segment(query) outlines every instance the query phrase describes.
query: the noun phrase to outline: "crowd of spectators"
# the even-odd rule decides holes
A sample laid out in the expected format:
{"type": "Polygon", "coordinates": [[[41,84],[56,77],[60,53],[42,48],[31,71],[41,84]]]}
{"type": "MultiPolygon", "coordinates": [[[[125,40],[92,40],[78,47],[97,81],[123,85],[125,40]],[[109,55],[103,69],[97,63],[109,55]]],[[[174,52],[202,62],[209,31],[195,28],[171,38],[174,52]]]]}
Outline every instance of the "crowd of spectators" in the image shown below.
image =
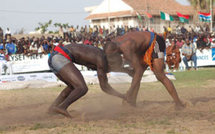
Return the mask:
{"type": "MultiPolygon", "coordinates": [[[[56,45],[60,42],[65,45],[72,43],[90,45],[101,48],[102,49],[104,41],[108,38],[113,38],[117,36],[120,36],[130,31],[150,31],[145,27],[132,27],[124,26],[110,27],[110,29],[106,29],[105,27],[97,26],[92,27],[88,26],[83,27],[79,28],[79,26],[75,27],[72,26],[66,30],[61,27],[58,35],[54,35],[46,37],[45,36],[39,37],[25,37],[18,39],[12,37],[9,28],[5,31],[5,37],[1,28],[0,29],[0,49],[6,50],[6,53],[11,54],[23,54],[27,55],[38,54],[47,54],[51,52],[56,45]]],[[[166,41],[167,47],[170,45],[170,40],[174,40],[175,44],[180,48],[185,44],[185,40],[188,39],[200,50],[204,49],[208,49],[215,46],[215,34],[209,32],[209,30],[207,26],[203,28],[199,26],[192,28],[191,26],[187,29],[183,26],[177,26],[173,31],[171,27],[165,28],[169,33],[166,41]]],[[[149,29],[152,31],[154,29],[149,29]]]]}
{"type": "Polygon", "coordinates": [[[195,27],[190,26],[186,29],[183,25],[182,27],[178,26],[176,27],[175,32],[171,33],[172,32],[171,28],[164,28],[172,34],[168,34],[167,40],[166,41],[167,49],[168,55],[167,53],[167,58],[169,63],[167,63],[170,69],[175,69],[177,70],[179,66],[178,65],[182,58],[182,60],[186,69],[190,71],[190,67],[188,65],[188,61],[192,61],[193,65],[194,63],[193,67],[196,71],[197,67],[197,57],[196,53],[197,49],[201,52],[204,52],[201,50],[206,49],[208,49],[215,48],[215,34],[210,32],[209,26],[207,25],[206,25],[203,27],[202,27],[198,25],[195,27]],[[179,57],[175,55],[180,55],[180,51],[182,53],[183,57],[179,58],[181,57],[179,57]]]}
{"type": "Polygon", "coordinates": [[[138,31],[142,30],[137,27],[133,28],[125,27],[111,27],[110,30],[100,27],[95,27],[91,28],[90,25],[88,28],[87,26],[79,28],[78,25],[75,29],[73,26],[68,29],[69,30],[65,30],[61,28],[58,35],[54,35],[38,37],[32,36],[34,37],[23,37],[19,39],[17,39],[12,36],[11,36],[10,32],[5,33],[5,38],[2,34],[2,38],[0,38],[0,49],[5,50],[7,54],[11,55],[12,54],[23,54],[27,55],[38,54],[47,54],[51,52],[55,46],[61,43],[65,45],[73,43],[79,44],[90,45],[97,47],[102,49],[103,47],[104,41],[108,38],[106,37],[111,38],[125,34],[126,32],[133,31],[138,31]]]}
{"type": "MultiPolygon", "coordinates": [[[[142,26],[138,27],[118,26],[111,26],[110,29],[106,29],[105,27],[97,26],[92,27],[88,26],[81,27],[77,26],[75,27],[71,26],[65,30],[61,27],[58,35],[54,35],[37,37],[33,36],[34,37],[23,37],[19,39],[14,38],[11,34],[9,28],[7,28],[4,35],[2,28],[0,28],[0,50],[3,50],[7,55],[16,54],[23,54],[29,56],[35,54],[47,54],[53,51],[54,47],[60,44],[67,45],[72,43],[88,45],[91,45],[102,49],[105,41],[108,39],[113,38],[117,36],[121,36],[128,32],[133,31],[155,31],[151,28],[150,30],[146,27],[142,26]]],[[[178,25],[176,28],[164,27],[164,31],[168,31],[168,35],[166,39],[166,47],[171,46],[174,41],[175,47],[170,48],[172,52],[174,48],[182,49],[184,45],[186,47],[188,40],[191,45],[189,46],[194,46],[195,51],[197,48],[201,51],[204,49],[209,49],[215,46],[215,34],[209,32],[209,28],[208,25],[202,27],[198,25],[195,27],[190,26],[186,28],[182,25],[183,26],[178,25]]],[[[183,59],[183,61],[189,61],[189,59],[183,59]]],[[[194,49],[192,53],[195,53],[194,49]]],[[[184,64],[187,65],[187,63],[184,64]]],[[[196,63],[195,66],[196,68],[196,63]]]]}

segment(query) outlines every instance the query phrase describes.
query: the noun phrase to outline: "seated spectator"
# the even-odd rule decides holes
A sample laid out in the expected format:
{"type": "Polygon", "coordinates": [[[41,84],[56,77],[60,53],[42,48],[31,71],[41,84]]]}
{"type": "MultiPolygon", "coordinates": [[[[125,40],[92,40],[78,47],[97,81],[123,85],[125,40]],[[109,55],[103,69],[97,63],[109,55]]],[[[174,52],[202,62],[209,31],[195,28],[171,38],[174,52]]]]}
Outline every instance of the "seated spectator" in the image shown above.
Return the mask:
{"type": "Polygon", "coordinates": [[[22,43],[22,39],[20,39],[19,41],[18,39],[17,45],[17,49],[16,54],[21,54],[25,51],[24,50],[22,43]]]}
{"type": "Polygon", "coordinates": [[[28,39],[26,40],[24,40],[23,44],[24,42],[23,47],[24,51],[24,55],[29,55],[30,53],[30,49],[29,51],[30,45],[30,43],[28,39]]]}
{"type": "Polygon", "coordinates": [[[44,40],[42,44],[43,49],[43,53],[46,54],[48,54],[50,50],[50,46],[48,41],[46,40],[44,40]]]}
{"type": "Polygon", "coordinates": [[[208,38],[203,36],[205,35],[203,35],[199,37],[197,41],[197,48],[200,49],[201,52],[203,49],[207,49],[210,48],[210,43],[208,39],[206,39],[208,38]]]}
{"type": "Polygon", "coordinates": [[[56,46],[59,44],[57,40],[57,38],[55,38],[51,41],[53,41],[53,45],[56,46]]]}
{"type": "Polygon", "coordinates": [[[68,37],[66,37],[64,42],[62,43],[65,45],[71,44],[71,43],[68,37]]]}
{"type": "Polygon", "coordinates": [[[215,38],[213,38],[211,44],[211,48],[215,48],[215,38]]]}
{"type": "Polygon", "coordinates": [[[5,44],[4,46],[3,40],[0,40],[0,50],[4,50],[5,48],[5,44]]]}
{"type": "Polygon", "coordinates": [[[42,45],[39,45],[38,48],[38,54],[44,54],[45,52],[42,45]]]}
{"type": "Polygon", "coordinates": [[[92,45],[92,43],[90,37],[86,37],[86,39],[85,39],[83,44],[86,45],[92,45]]]}
{"type": "Polygon", "coordinates": [[[178,48],[182,48],[182,47],[184,43],[184,41],[180,38],[179,38],[176,43],[176,44],[178,48]]]}
{"type": "Polygon", "coordinates": [[[6,48],[8,56],[9,55],[17,53],[16,52],[16,47],[14,43],[13,43],[11,39],[7,39],[6,44],[6,48]]]}
{"type": "Polygon", "coordinates": [[[178,70],[179,66],[179,64],[181,61],[180,53],[179,48],[175,43],[175,41],[171,41],[171,45],[166,48],[166,53],[167,57],[166,58],[166,62],[170,70],[178,70]]]}
{"type": "Polygon", "coordinates": [[[186,41],[182,48],[182,54],[184,57],[183,56],[183,61],[185,65],[187,70],[190,70],[190,67],[188,65],[188,61],[193,61],[194,63],[194,68],[196,71],[197,67],[197,63],[196,50],[194,44],[189,41],[189,39],[186,39],[186,41]]]}
{"type": "Polygon", "coordinates": [[[60,40],[58,45],[56,46],[64,46],[63,41],[64,40],[60,40]]]}
{"type": "Polygon", "coordinates": [[[30,47],[29,49],[32,56],[32,54],[37,54],[38,52],[37,44],[38,43],[34,42],[33,43],[30,47]]]}
{"type": "Polygon", "coordinates": [[[9,74],[12,75],[13,74],[12,69],[12,67],[9,61],[9,56],[5,54],[4,50],[2,49],[0,49],[0,75],[2,75],[2,70],[4,70],[5,74],[7,73],[7,69],[9,69],[9,74]]]}

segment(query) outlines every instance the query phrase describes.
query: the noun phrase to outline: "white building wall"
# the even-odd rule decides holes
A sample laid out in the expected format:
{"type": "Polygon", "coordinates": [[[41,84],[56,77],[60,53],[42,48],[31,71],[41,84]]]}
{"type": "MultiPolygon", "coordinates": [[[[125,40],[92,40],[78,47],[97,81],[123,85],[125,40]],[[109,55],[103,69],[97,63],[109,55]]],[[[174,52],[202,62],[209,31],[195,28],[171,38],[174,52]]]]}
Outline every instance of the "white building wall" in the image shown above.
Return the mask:
{"type": "MultiPolygon", "coordinates": [[[[93,26],[95,25],[103,27],[104,26],[108,29],[110,24],[110,26],[116,25],[115,26],[115,27],[120,26],[118,27],[125,26],[133,27],[140,26],[146,26],[150,29],[153,28],[155,32],[160,33],[164,32],[164,26],[167,27],[170,25],[171,28],[174,29],[175,29],[178,24],[179,26],[179,20],[177,20],[177,16],[173,16],[176,18],[175,21],[170,22],[168,21],[161,20],[160,16],[153,16],[153,21],[146,19],[141,25],[141,23],[138,19],[138,18],[134,16],[130,16],[130,17],[111,18],[109,24],[108,19],[96,20],[92,20],[91,26],[93,26]]],[[[192,25],[192,21],[191,20],[189,24],[185,24],[183,25],[187,28],[190,25],[192,25]]]]}
{"type": "Polygon", "coordinates": [[[101,4],[94,9],[91,14],[98,14],[112,12],[124,11],[133,10],[133,8],[121,0],[104,0],[101,4]]]}

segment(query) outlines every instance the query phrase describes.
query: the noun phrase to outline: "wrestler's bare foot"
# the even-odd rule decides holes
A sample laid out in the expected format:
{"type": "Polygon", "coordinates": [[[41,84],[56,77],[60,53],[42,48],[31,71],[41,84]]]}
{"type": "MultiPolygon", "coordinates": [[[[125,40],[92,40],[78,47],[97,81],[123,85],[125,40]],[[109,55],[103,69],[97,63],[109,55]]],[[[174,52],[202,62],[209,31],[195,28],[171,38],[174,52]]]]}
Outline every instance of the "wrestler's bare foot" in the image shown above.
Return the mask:
{"type": "Polygon", "coordinates": [[[72,117],[68,112],[67,110],[59,108],[60,107],[52,106],[54,107],[50,107],[48,112],[51,114],[61,114],[69,118],[73,118],[72,117]]]}
{"type": "Polygon", "coordinates": [[[56,107],[52,105],[53,106],[50,106],[47,113],[50,114],[59,114],[57,113],[56,112],[53,108],[56,107]]]}
{"type": "Polygon", "coordinates": [[[123,105],[128,106],[128,105],[134,107],[136,107],[136,101],[132,101],[127,99],[124,99],[122,102],[123,105]]]}
{"type": "Polygon", "coordinates": [[[186,104],[184,103],[176,103],[175,106],[175,110],[180,111],[178,110],[183,110],[186,106],[186,104]]]}

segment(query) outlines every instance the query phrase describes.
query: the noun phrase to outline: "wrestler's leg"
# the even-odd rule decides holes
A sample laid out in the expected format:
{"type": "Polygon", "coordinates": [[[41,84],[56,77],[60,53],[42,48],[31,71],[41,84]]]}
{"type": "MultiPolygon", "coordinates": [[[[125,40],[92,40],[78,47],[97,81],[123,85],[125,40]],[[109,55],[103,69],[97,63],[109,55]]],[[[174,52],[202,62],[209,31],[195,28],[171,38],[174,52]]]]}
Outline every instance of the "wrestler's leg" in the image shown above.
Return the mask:
{"type": "Polygon", "coordinates": [[[156,77],[166,88],[169,93],[172,97],[174,101],[175,102],[177,107],[184,107],[184,106],[180,100],[177,93],[175,88],[173,84],[167,77],[164,72],[164,59],[160,58],[155,58],[157,59],[153,59],[153,71],[156,76],[156,77]]]}
{"type": "Polygon", "coordinates": [[[49,109],[49,113],[56,113],[53,111],[53,107],[55,107],[62,103],[70,93],[70,92],[74,89],[68,86],[67,87],[63,89],[63,90],[58,96],[50,107],[49,109]]]}
{"type": "MultiPolygon", "coordinates": [[[[63,102],[65,98],[69,95],[72,90],[73,90],[75,89],[71,86],[67,86],[67,87],[63,89],[63,90],[56,99],[52,105],[55,106],[56,106],[63,102]]],[[[60,74],[56,74],[57,77],[66,84],[69,85],[62,77],[60,74]]]]}
{"type": "MultiPolygon", "coordinates": [[[[130,94],[127,98],[129,102],[130,100],[132,103],[136,103],[137,95],[138,95],[139,87],[138,90],[131,90],[129,94],[130,94]]],[[[148,65],[144,64],[142,65],[143,73],[143,75],[146,69],[147,69],[148,65]]],[[[142,77],[141,78],[142,80],[142,77]]]]}
{"type": "Polygon", "coordinates": [[[141,70],[140,68],[137,73],[136,71],[135,74],[132,80],[132,83],[130,88],[127,92],[126,99],[129,104],[133,106],[136,106],[136,102],[138,93],[140,86],[141,81],[143,74],[147,68],[149,66],[145,64],[141,64],[143,65],[140,65],[141,70]],[[133,86],[134,85],[136,86],[133,86]]]}
{"type": "Polygon", "coordinates": [[[69,63],[66,65],[58,72],[62,78],[68,85],[69,88],[65,90],[69,92],[69,90],[73,89],[67,96],[63,101],[62,103],[57,106],[53,107],[53,109],[54,111],[64,115],[68,117],[71,117],[67,111],[66,109],[68,108],[70,104],[71,104],[87,93],[88,89],[83,77],[79,70],[77,69],[73,63],[69,63]]]}
{"type": "MultiPolygon", "coordinates": [[[[55,107],[62,103],[65,99],[70,93],[74,88],[71,86],[67,86],[67,87],[63,89],[63,90],[58,96],[49,108],[48,112],[51,113],[55,113],[55,110],[54,112],[53,107],[55,107]]],[[[61,74],[55,74],[58,78],[66,84],[68,85],[60,75],[61,74]]]]}

